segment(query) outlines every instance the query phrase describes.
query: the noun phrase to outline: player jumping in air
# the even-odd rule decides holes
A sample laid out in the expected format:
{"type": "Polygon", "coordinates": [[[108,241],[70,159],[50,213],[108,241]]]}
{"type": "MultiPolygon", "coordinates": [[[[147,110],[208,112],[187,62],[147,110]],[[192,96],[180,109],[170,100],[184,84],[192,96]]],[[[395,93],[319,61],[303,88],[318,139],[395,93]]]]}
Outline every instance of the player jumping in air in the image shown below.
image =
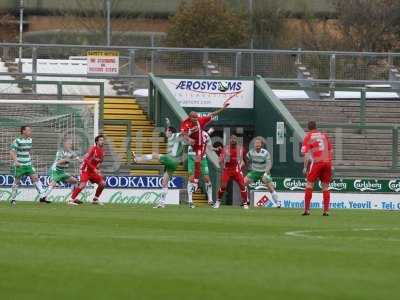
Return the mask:
{"type": "Polygon", "coordinates": [[[144,155],[140,157],[136,157],[134,152],[132,152],[135,162],[140,162],[152,160],[154,158],[158,159],[163,166],[164,164],[164,173],[162,181],[162,185],[163,191],[161,194],[159,202],[153,208],[164,208],[167,194],[168,190],[168,184],[170,179],[173,175],[182,159],[183,149],[183,138],[181,133],[177,133],[175,128],[171,126],[170,122],[168,118],[166,118],[166,128],[165,134],[167,138],[168,142],[167,147],[167,154],[150,154],[144,155]]]}
{"type": "MultiPolygon", "coordinates": [[[[204,179],[207,196],[208,204],[211,205],[213,204],[212,193],[212,185],[211,180],[209,176],[209,172],[207,155],[206,151],[208,147],[208,149],[213,150],[210,135],[213,131],[212,127],[208,132],[202,131],[202,147],[201,151],[203,154],[200,165],[201,170],[201,174],[204,179]]],[[[189,174],[187,187],[188,193],[188,201],[191,208],[195,207],[193,203],[193,194],[196,190],[197,186],[193,183],[194,181],[195,165],[196,154],[192,146],[189,146],[188,149],[188,176],[189,174]]]]}
{"type": "Polygon", "coordinates": [[[281,203],[278,198],[278,195],[274,187],[270,173],[272,166],[272,162],[270,153],[266,149],[262,148],[263,144],[263,137],[256,137],[254,144],[254,149],[251,149],[247,154],[247,159],[250,164],[250,172],[246,175],[245,180],[246,187],[247,186],[252,183],[260,181],[266,186],[271,194],[272,198],[279,209],[281,207],[281,203]]]}
{"type": "Polygon", "coordinates": [[[225,147],[221,149],[220,157],[221,167],[223,169],[221,177],[221,182],[214,208],[219,208],[221,203],[221,199],[226,190],[227,184],[231,179],[237,182],[239,186],[244,210],[245,209],[248,209],[247,200],[247,191],[246,186],[244,180],[244,176],[242,172],[242,167],[244,166],[243,155],[243,147],[238,144],[238,138],[236,135],[232,134],[230,138],[230,145],[225,147]]]}
{"type": "Polygon", "coordinates": [[[78,183],[77,179],[72,176],[65,171],[68,169],[70,163],[74,160],[79,161],[80,158],[78,156],[72,149],[72,139],[68,138],[64,141],[63,148],[57,151],[55,160],[50,170],[50,183],[46,193],[47,198],[58,183],[66,183],[71,184],[73,189],[75,188],[78,183]]]}
{"type": "Polygon", "coordinates": [[[318,179],[322,182],[323,200],[323,216],[328,216],[329,214],[330,197],[329,184],[332,178],[332,170],[333,148],[330,142],[328,135],[317,130],[317,126],[315,121],[310,121],[308,124],[309,133],[305,136],[301,150],[304,155],[304,164],[303,173],[306,175],[307,183],[305,191],[304,206],[304,211],[303,215],[309,215],[314,184],[318,179]]]}
{"type": "Polygon", "coordinates": [[[207,116],[199,117],[197,113],[193,111],[189,113],[189,117],[181,123],[181,132],[185,140],[188,144],[192,145],[195,156],[195,164],[194,175],[192,183],[197,190],[201,171],[201,160],[204,154],[203,152],[205,149],[203,144],[202,133],[205,127],[212,119],[214,117],[223,111],[229,106],[229,102],[225,102],[222,108],[208,114],[207,116]]]}
{"type": "Polygon", "coordinates": [[[86,187],[88,181],[92,182],[97,184],[97,188],[95,192],[95,196],[93,200],[92,199],[92,204],[103,204],[98,200],[105,186],[105,182],[101,172],[98,167],[103,162],[104,156],[104,152],[103,148],[104,144],[104,139],[103,135],[98,135],[95,139],[95,145],[89,148],[88,152],[84,157],[83,161],[80,168],[80,181],[78,186],[73,190],[70,201],[67,203],[70,205],[78,205],[83,203],[75,198],[79,195],[78,194],[86,187]]]}
{"type": "Polygon", "coordinates": [[[11,201],[12,206],[16,204],[15,198],[17,194],[17,190],[20,184],[21,177],[25,176],[29,176],[38,193],[40,198],[38,202],[45,203],[52,203],[47,200],[45,195],[45,191],[32,164],[31,154],[32,146],[32,128],[29,126],[22,126],[20,129],[20,136],[15,139],[11,146],[10,155],[15,167],[15,179],[12,186],[11,201]]]}

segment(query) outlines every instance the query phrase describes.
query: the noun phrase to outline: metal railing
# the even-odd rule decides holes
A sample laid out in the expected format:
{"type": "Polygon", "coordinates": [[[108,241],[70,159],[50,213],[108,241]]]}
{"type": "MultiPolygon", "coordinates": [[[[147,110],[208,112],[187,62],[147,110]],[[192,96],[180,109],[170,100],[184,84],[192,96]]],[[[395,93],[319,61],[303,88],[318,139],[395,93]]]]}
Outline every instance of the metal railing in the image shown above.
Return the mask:
{"type": "MultiPolygon", "coordinates": [[[[375,125],[367,124],[335,124],[320,124],[319,127],[325,129],[351,129],[360,130],[358,129],[367,130],[374,130],[391,131],[391,167],[383,169],[379,169],[380,172],[384,171],[389,173],[394,172],[400,172],[399,157],[399,126],[396,124],[373,124],[375,125]]],[[[352,172],[356,171],[361,172],[370,172],[373,170],[370,168],[354,168],[350,169],[342,168],[338,168],[339,171],[346,172],[352,172]]]]}
{"type": "MultiPolygon", "coordinates": [[[[133,162],[132,155],[131,142],[132,144],[132,125],[130,120],[104,120],[104,125],[121,125],[126,127],[126,132],[123,143],[122,148],[122,150],[126,151],[126,166],[131,167],[133,162]]],[[[110,140],[111,144],[112,145],[114,141],[112,137],[106,136],[106,138],[110,140]]]]}
{"type": "MultiPolygon", "coordinates": [[[[31,58],[34,66],[38,59],[68,59],[72,56],[86,56],[87,51],[96,50],[111,50],[119,52],[120,62],[119,76],[104,76],[107,78],[116,77],[128,79],[133,78],[144,78],[149,72],[158,75],[195,75],[220,77],[225,76],[251,76],[260,75],[270,81],[297,81],[299,70],[305,70],[310,73],[312,80],[324,80],[331,83],[350,81],[380,82],[390,80],[397,79],[391,75],[392,70],[400,67],[400,53],[352,52],[318,51],[290,50],[221,49],[186,48],[138,47],[116,46],[118,47],[71,45],[33,44],[1,43],[0,48],[0,58],[5,61],[18,63],[18,54],[21,49],[23,58],[31,58]]],[[[27,76],[54,76],[58,75],[40,73],[33,67],[31,73],[22,73],[19,65],[19,74],[27,76]]],[[[72,77],[82,77],[82,75],[68,75],[72,77]]],[[[0,75],[8,74],[3,72],[0,75]]]]}

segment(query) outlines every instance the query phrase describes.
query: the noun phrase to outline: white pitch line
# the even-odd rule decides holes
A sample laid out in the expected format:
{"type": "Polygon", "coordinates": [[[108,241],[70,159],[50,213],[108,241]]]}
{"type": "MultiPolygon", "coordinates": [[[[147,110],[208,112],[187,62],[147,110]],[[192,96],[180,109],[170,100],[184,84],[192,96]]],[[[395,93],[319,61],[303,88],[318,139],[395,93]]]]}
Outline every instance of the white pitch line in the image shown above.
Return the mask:
{"type": "Polygon", "coordinates": [[[313,238],[322,239],[325,238],[322,236],[308,235],[308,233],[312,233],[317,231],[315,230],[300,230],[298,231],[291,231],[285,232],[285,236],[286,235],[294,237],[313,238]]]}
{"type": "MultiPolygon", "coordinates": [[[[324,239],[328,238],[327,236],[319,235],[311,235],[312,233],[331,232],[347,232],[351,231],[355,232],[364,231],[370,231],[393,230],[400,230],[400,228],[398,227],[394,227],[390,228],[358,228],[348,229],[316,230],[306,230],[288,231],[283,234],[285,235],[295,237],[314,239],[324,239]]],[[[362,240],[373,241],[383,241],[400,242],[400,239],[392,238],[380,238],[362,237],[352,236],[348,238],[350,238],[362,240]]]]}

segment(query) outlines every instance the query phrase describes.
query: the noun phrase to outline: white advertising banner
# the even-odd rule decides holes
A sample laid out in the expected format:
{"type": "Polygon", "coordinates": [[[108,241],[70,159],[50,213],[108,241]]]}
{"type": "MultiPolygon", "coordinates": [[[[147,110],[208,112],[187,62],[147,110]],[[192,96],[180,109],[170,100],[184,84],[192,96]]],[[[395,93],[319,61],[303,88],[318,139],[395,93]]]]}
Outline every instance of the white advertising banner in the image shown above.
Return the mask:
{"type": "MultiPolygon", "coordinates": [[[[100,197],[100,201],[106,203],[131,204],[152,204],[158,201],[160,198],[162,190],[160,189],[125,189],[122,188],[118,189],[105,189],[100,197]]],[[[53,202],[65,202],[70,199],[71,189],[65,188],[55,188],[47,199],[53,202]]],[[[38,201],[38,196],[36,190],[33,188],[20,188],[17,193],[16,200],[17,202],[22,201],[38,201]]],[[[88,202],[92,201],[95,192],[95,188],[86,188],[79,194],[78,199],[84,202],[88,202]]],[[[179,204],[179,189],[169,189],[166,199],[166,204],[179,204]]],[[[11,193],[11,188],[0,188],[0,201],[10,201],[11,193]]]]}
{"type": "Polygon", "coordinates": [[[178,102],[183,107],[202,107],[219,108],[223,106],[225,101],[230,101],[230,108],[254,108],[254,82],[249,80],[226,80],[204,79],[163,79],[163,81],[178,102]],[[222,84],[226,87],[226,91],[221,91],[218,87],[222,84]]]}
{"type": "Polygon", "coordinates": [[[87,54],[87,74],[95,74],[118,75],[119,71],[119,53],[116,51],[89,51],[87,54]]]}
{"type": "MultiPolygon", "coordinates": [[[[394,194],[362,193],[364,194],[352,193],[331,193],[330,207],[334,209],[367,209],[390,210],[400,210],[400,199],[398,195],[394,194]]],[[[281,202],[283,208],[291,208],[304,209],[304,193],[298,192],[283,192],[279,194],[279,199],[281,202]]],[[[254,191],[253,194],[252,205],[258,207],[276,207],[276,203],[272,199],[270,193],[263,191],[254,191]]],[[[322,209],[322,193],[318,192],[314,192],[311,204],[311,209],[322,209]]]]}

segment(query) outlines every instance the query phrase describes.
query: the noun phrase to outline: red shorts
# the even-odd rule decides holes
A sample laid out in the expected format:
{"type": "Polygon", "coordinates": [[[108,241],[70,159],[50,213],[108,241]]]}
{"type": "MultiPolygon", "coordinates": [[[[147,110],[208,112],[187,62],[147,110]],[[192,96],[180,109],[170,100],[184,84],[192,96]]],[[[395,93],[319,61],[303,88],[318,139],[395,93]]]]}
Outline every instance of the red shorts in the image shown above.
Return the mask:
{"type": "Polygon", "coordinates": [[[237,169],[238,168],[224,168],[221,177],[221,186],[226,187],[230,179],[231,180],[232,179],[237,182],[241,190],[243,190],[245,189],[244,178],[242,171],[237,169]]]}
{"type": "Polygon", "coordinates": [[[310,164],[310,168],[307,175],[307,181],[311,182],[315,182],[319,179],[322,183],[330,183],[332,178],[332,166],[331,162],[313,162],[310,164]]]}
{"type": "Polygon", "coordinates": [[[102,176],[95,172],[89,172],[85,171],[87,172],[81,172],[80,175],[80,182],[86,182],[91,181],[89,182],[94,183],[98,184],[104,180],[103,176],[102,176]]]}

